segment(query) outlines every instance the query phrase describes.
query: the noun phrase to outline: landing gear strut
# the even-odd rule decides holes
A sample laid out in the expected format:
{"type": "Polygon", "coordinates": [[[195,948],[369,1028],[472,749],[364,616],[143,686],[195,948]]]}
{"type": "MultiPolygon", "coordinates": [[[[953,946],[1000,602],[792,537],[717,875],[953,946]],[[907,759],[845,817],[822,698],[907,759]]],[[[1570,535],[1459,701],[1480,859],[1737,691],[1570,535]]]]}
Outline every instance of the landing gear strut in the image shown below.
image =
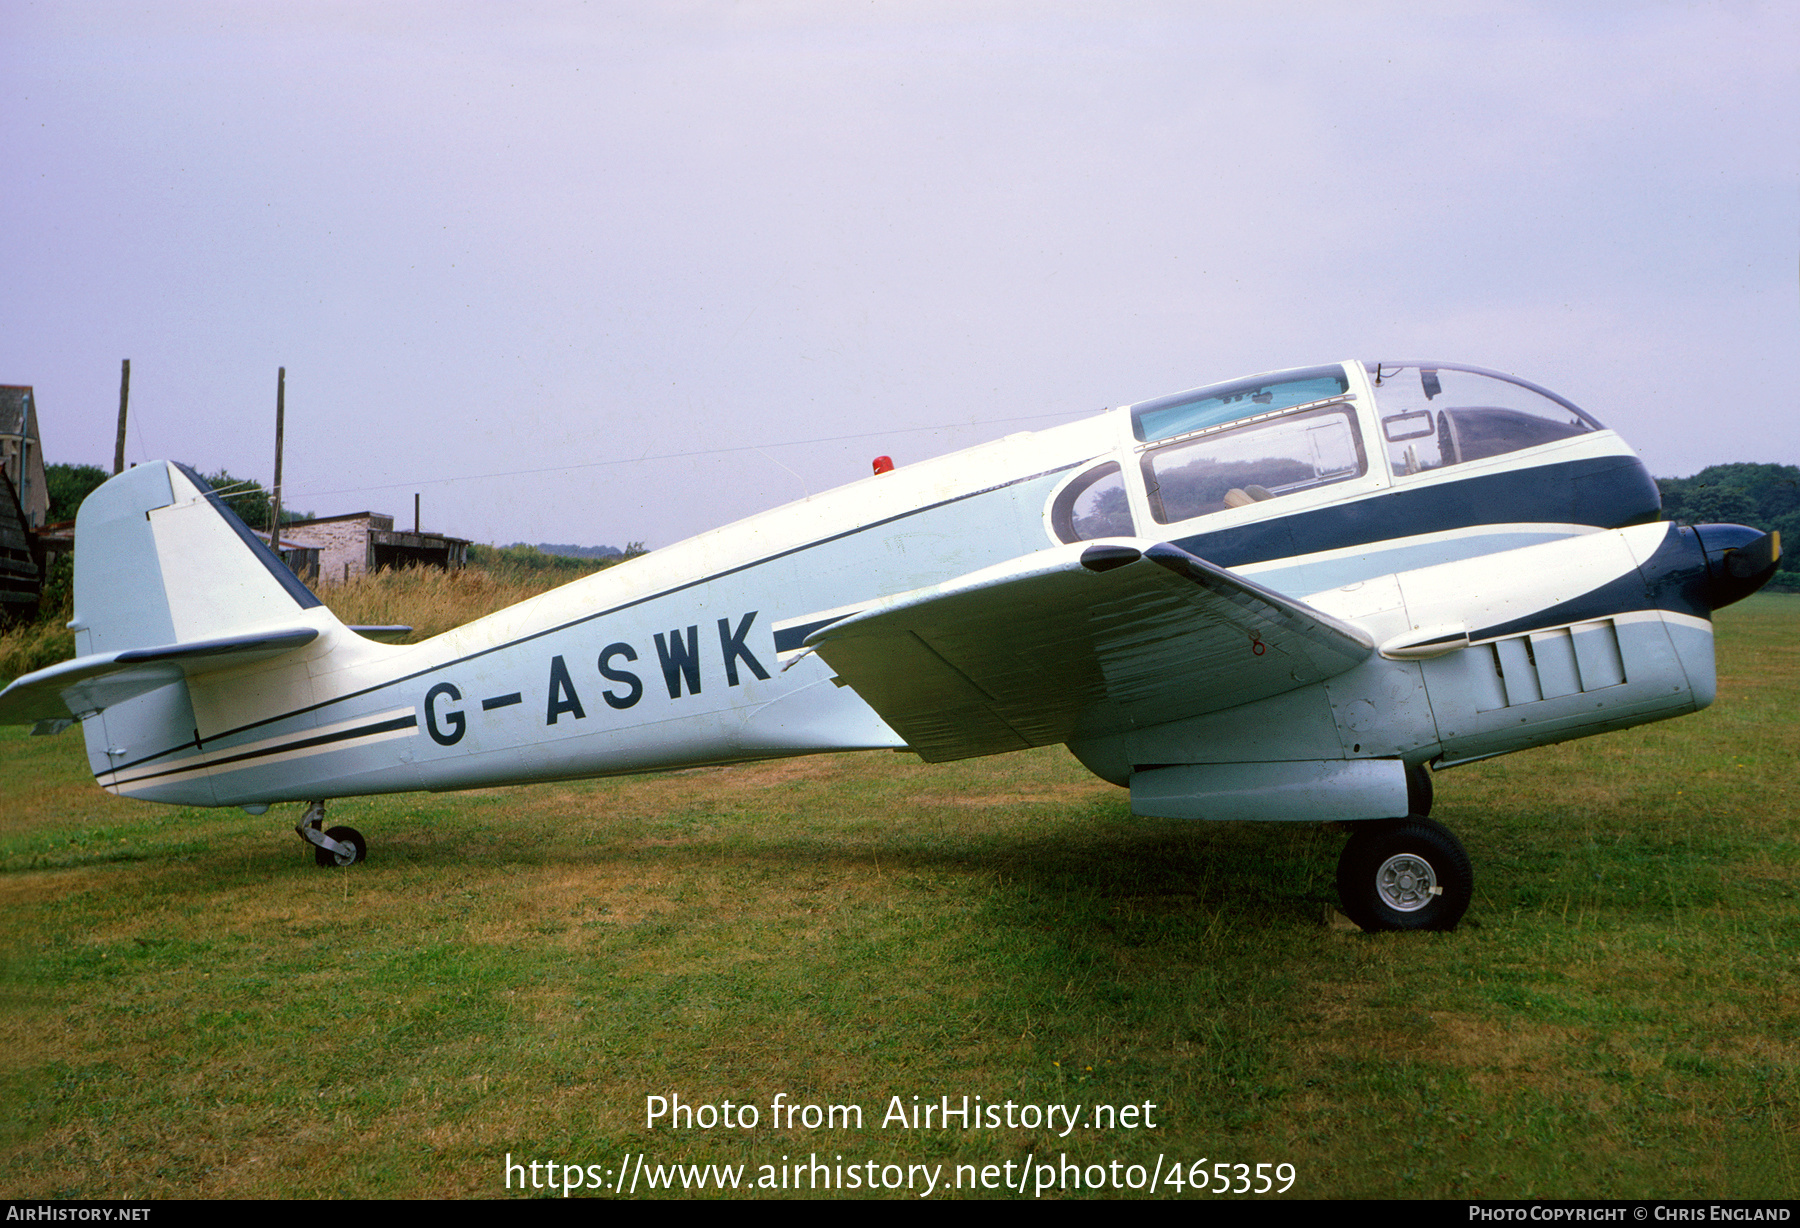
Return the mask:
{"type": "Polygon", "coordinates": [[[1342,909],[1364,931],[1454,929],[1469,905],[1472,895],[1472,872],[1468,855],[1454,834],[1440,824],[1418,813],[1401,820],[1358,823],[1340,858],[1337,877],[1342,909]]]}
{"type": "Polygon", "coordinates": [[[325,802],[320,799],[309,804],[295,830],[306,842],[314,846],[315,863],[321,867],[346,867],[366,860],[367,846],[363,836],[353,828],[341,826],[322,831],[325,802]]]}

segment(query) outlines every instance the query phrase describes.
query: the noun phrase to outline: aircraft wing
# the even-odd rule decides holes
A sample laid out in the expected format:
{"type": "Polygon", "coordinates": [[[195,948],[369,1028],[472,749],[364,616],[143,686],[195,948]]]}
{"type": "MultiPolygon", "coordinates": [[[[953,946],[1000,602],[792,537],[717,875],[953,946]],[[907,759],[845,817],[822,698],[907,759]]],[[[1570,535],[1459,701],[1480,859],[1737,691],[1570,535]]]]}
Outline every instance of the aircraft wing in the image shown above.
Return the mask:
{"type": "Polygon", "coordinates": [[[21,677],[0,692],[0,724],[35,722],[64,722],[158,688],[191,675],[266,659],[312,642],[319,634],[315,628],[302,626],[242,635],[77,657],[21,677]]]}
{"type": "Polygon", "coordinates": [[[1165,543],[1114,540],[1048,549],[941,584],[899,595],[815,631],[805,641],[927,761],[944,761],[1093,736],[1225,709],[1325,680],[1366,661],[1375,646],[1362,630],[1165,543]]]}

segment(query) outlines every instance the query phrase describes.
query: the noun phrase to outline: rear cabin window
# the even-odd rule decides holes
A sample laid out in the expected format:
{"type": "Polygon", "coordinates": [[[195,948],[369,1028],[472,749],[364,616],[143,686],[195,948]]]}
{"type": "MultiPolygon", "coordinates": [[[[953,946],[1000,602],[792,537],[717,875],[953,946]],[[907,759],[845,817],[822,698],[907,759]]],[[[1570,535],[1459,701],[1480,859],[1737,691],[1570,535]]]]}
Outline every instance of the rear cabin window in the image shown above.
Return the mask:
{"type": "Polygon", "coordinates": [[[1115,462],[1108,462],[1090,469],[1075,479],[1056,496],[1051,509],[1051,521],[1054,532],[1061,541],[1069,543],[1106,537],[1133,536],[1135,532],[1120,465],[1115,462]]]}
{"type": "Polygon", "coordinates": [[[1141,460],[1152,513],[1158,522],[1167,524],[1282,497],[1362,476],[1367,470],[1367,459],[1351,406],[1339,404],[1203,433],[1148,452],[1141,460]]]}
{"type": "Polygon", "coordinates": [[[1493,374],[1451,367],[1371,365],[1371,371],[1386,449],[1393,472],[1398,476],[1417,474],[1573,437],[1603,428],[1591,416],[1549,392],[1493,374]]]}

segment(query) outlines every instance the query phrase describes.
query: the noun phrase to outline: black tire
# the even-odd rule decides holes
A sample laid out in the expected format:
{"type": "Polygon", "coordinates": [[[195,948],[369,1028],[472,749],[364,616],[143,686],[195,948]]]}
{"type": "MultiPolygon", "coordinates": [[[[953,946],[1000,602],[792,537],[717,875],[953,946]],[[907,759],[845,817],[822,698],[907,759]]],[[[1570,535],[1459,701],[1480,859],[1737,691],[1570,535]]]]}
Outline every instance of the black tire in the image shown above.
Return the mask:
{"type": "Polygon", "coordinates": [[[1434,788],[1431,770],[1426,765],[1418,764],[1407,768],[1407,798],[1409,815],[1424,817],[1430,814],[1432,807],[1434,788]]]}
{"type": "Polygon", "coordinates": [[[334,827],[324,833],[331,839],[352,848],[352,855],[346,858],[323,847],[315,846],[315,863],[321,867],[345,867],[365,861],[367,854],[364,836],[351,827],[334,827]]]}
{"type": "Polygon", "coordinates": [[[1453,930],[1471,903],[1473,882],[1470,860],[1459,840],[1448,829],[1424,816],[1414,815],[1399,821],[1359,824],[1342,852],[1338,869],[1338,886],[1343,912],[1363,930],[1371,932],[1399,930],[1453,930]]]}

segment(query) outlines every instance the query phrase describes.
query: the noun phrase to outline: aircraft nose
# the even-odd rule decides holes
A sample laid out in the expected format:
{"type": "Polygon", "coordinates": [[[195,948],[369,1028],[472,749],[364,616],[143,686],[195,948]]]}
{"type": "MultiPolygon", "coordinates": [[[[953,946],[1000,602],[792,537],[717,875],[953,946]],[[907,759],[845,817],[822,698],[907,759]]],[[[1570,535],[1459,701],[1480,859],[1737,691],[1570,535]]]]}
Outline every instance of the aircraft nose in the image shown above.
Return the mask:
{"type": "Polygon", "coordinates": [[[1743,525],[1707,524],[1693,527],[1705,555],[1707,570],[1706,597],[1714,610],[1722,608],[1756,592],[1775,574],[1781,555],[1779,532],[1763,532],[1743,525]]]}

